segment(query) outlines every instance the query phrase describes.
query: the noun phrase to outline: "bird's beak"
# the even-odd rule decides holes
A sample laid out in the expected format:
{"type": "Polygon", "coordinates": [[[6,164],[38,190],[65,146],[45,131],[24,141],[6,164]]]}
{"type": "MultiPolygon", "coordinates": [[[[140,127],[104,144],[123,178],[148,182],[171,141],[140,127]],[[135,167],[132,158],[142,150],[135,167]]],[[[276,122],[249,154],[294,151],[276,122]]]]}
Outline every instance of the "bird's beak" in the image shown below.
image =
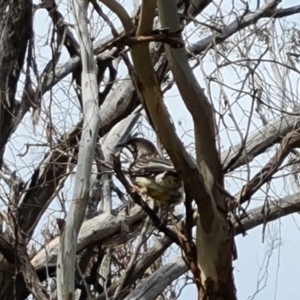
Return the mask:
{"type": "Polygon", "coordinates": [[[124,143],[120,143],[115,146],[116,147],[122,148],[126,146],[126,144],[124,143]]]}

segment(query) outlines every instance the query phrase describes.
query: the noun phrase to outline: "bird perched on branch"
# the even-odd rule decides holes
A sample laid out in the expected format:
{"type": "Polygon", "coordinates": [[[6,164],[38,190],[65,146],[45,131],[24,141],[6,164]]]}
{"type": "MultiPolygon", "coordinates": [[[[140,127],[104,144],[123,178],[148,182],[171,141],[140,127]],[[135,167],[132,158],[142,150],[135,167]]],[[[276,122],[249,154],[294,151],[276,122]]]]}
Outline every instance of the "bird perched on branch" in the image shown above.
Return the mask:
{"type": "Polygon", "coordinates": [[[152,142],[143,138],[131,138],[124,143],[117,145],[119,147],[125,147],[132,153],[134,161],[130,164],[129,171],[130,178],[136,189],[142,194],[150,197],[154,200],[159,202],[163,205],[169,206],[179,204],[183,199],[183,185],[182,181],[171,162],[165,159],[160,155],[152,142]]]}

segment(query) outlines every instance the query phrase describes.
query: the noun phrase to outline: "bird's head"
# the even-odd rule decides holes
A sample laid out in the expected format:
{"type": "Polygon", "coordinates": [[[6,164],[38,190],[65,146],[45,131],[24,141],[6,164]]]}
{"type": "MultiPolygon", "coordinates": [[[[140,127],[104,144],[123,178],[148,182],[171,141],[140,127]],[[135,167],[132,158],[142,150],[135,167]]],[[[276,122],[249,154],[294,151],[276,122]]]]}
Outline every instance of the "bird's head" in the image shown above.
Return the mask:
{"type": "Polygon", "coordinates": [[[117,147],[124,147],[126,148],[132,153],[134,160],[139,159],[143,157],[155,156],[159,156],[159,154],[156,148],[152,142],[146,139],[142,138],[130,138],[130,139],[123,143],[117,145],[117,147]]]}

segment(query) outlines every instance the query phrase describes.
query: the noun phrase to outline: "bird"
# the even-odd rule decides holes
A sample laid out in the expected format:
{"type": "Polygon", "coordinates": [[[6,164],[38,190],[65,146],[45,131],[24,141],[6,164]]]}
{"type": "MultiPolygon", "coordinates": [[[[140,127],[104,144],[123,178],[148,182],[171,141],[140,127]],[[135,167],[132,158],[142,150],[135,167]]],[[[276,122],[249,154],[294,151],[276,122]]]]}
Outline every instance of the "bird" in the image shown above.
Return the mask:
{"type": "Polygon", "coordinates": [[[133,156],[133,161],[129,167],[129,177],[137,191],[141,193],[142,195],[147,196],[158,202],[164,206],[173,206],[183,202],[183,183],[180,177],[171,161],[166,159],[161,156],[153,143],[146,139],[138,137],[128,138],[126,142],[118,144],[117,147],[126,148],[130,151],[133,156]]]}

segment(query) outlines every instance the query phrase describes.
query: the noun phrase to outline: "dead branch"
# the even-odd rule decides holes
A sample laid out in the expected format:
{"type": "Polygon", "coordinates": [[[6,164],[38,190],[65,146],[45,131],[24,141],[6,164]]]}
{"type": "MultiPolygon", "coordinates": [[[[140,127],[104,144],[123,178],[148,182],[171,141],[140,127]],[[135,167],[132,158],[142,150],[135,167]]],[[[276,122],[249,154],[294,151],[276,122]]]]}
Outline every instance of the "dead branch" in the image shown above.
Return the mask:
{"type": "Polygon", "coordinates": [[[179,227],[175,227],[176,231],[174,232],[170,229],[158,218],[156,214],[147,204],[137,192],[133,190],[130,184],[123,173],[121,168],[120,157],[118,153],[114,155],[114,168],[116,176],[123,185],[128,193],[134,201],[136,203],[142,207],[151,219],[156,227],[161,231],[174,242],[180,246],[184,252],[185,256],[185,260],[188,265],[195,276],[196,284],[200,286],[200,281],[196,281],[200,276],[200,272],[197,264],[197,260],[196,247],[194,243],[191,239],[188,239],[183,225],[180,230],[179,227]]]}
{"type": "Polygon", "coordinates": [[[262,169],[262,170],[253,177],[247,184],[243,186],[240,193],[234,196],[237,200],[236,204],[238,205],[243,203],[250,199],[252,195],[260,189],[265,183],[269,181],[276,172],[284,160],[288,155],[292,149],[300,147],[300,135],[299,130],[295,130],[285,135],[287,136],[283,138],[279,148],[274,155],[269,161],[262,169]]]}
{"type": "MultiPolygon", "coordinates": [[[[300,122],[300,112],[296,110],[293,114],[281,117],[280,117],[262,128],[262,129],[250,135],[247,140],[245,144],[245,150],[241,154],[237,161],[232,165],[229,171],[233,171],[233,170],[242,166],[247,163],[251,162],[254,158],[260,154],[265,152],[266,149],[280,142],[283,137],[293,130],[299,128],[300,122]]],[[[227,167],[235,157],[239,150],[242,146],[242,144],[239,144],[221,153],[221,158],[223,165],[223,169],[226,169],[227,167]]]]}
{"type": "Polygon", "coordinates": [[[152,220],[155,227],[156,227],[172,240],[174,242],[179,245],[180,245],[178,238],[178,236],[164,224],[164,223],[148,205],[142,198],[138,192],[134,190],[128,181],[121,169],[120,155],[121,154],[117,153],[113,155],[114,166],[114,170],[117,178],[122,184],[125,188],[127,193],[128,193],[135,203],[142,207],[143,209],[151,219],[152,220]]]}
{"type": "Polygon", "coordinates": [[[178,41],[178,34],[177,32],[173,33],[163,32],[162,33],[158,33],[154,35],[145,36],[139,35],[141,36],[131,36],[132,33],[121,36],[112,41],[108,44],[99,49],[96,53],[101,53],[105,51],[114,47],[116,47],[120,49],[124,48],[126,46],[132,46],[138,44],[153,42],[162,42],[170,45],[171,47],[178,48],[184,47],[184,43],[182,41],[178,41]]]}
{"type": "MultiPolygon", "coordinates": [[[[0,23],[2,34],[0,46],[0,101],[0,169],[2,168],[4,151],[9,138],[20,121],[15,124],[14,116],[17,116],[21,107],[15,98],[17,89],[18,82],[24,62],[28,44],[31,37],[32,32],[31,28],[32,24],[32,5],[31,1],[16,0],[11,4],[4,2],[1,4],[0,23]]],[[[21,115],[21,120],[22,118],[25,113],[21,115]]]]}

